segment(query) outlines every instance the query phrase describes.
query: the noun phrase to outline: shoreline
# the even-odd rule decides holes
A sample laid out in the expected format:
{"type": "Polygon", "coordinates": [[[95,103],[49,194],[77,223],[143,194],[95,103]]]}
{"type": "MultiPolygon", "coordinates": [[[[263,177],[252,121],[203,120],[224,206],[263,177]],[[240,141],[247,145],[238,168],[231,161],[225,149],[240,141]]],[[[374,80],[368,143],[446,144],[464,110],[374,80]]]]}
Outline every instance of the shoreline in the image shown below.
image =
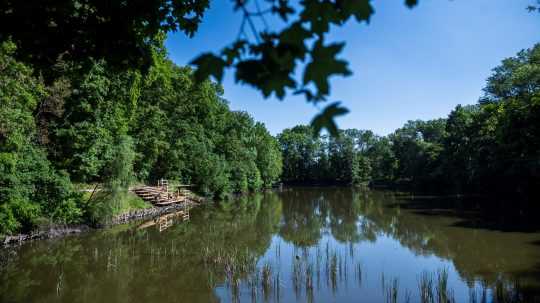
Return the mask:
{"type": "MultiPolygon", "coordinates": [[[[0,249],[18,246],[32,241],[54,239],[63,237],[75,234],[79,234],[93,230],[99,230],[118,225],[125,224],[140,220],[155,218],[179,210],[184,209],[184,206],[178,204],[164,207],[158,207],[154,206],[149,208],[134,210],[121,214],[115,216],[109,220],[104,224],[93,226],[86,224],[54,224],[46,228],[34,230],[29,233],[23,233],[15,235],[8,235],[1,239],[0,244],[0,249]]],[[[187,206],[191,208],[201,204],[190,201],[187,206]]]]}

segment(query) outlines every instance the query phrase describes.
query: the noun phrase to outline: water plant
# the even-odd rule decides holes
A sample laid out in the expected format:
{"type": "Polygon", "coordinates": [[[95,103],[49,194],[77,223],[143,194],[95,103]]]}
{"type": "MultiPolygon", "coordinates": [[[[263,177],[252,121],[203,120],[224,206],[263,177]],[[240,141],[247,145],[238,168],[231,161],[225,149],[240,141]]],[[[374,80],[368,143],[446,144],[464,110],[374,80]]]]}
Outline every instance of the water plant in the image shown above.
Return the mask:
{"type": "Polygon", "coordinates": [[[433,288],[433,278],[432,274],[426,271],[423,271],[420,275],[418,284],[419,282],[420,302],[423,303],[433,303],[434,301],[433,288]]]}

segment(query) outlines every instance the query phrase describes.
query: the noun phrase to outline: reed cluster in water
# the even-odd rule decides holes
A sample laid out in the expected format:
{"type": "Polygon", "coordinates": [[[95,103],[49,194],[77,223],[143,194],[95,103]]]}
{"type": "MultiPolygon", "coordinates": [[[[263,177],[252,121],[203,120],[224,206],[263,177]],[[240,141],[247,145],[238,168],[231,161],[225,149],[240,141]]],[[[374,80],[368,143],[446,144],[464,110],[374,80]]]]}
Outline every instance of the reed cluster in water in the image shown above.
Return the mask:
{"type": "MultiPolygon", "coordinates": [[[[230,290],[231,301],[238,302],[248,292],[252,302],[269,301],[280,302],[282,299],[283,287],[287,288],[285,276],[280,270],[280,266],[269,261],[260,261],[254,256],[240,250],[229,250],[228,254],[223,251],[206,248],[202,254],[205,265],[210,272],[216,272],[221,271],[225,276],[225,287],[230,290]]],[[[291,256],[290,285],[295,295],[297,301],[315,302],[316,292],[325,286],[335,295],[340,287],[347,287],[349,276],[356,280],[354,287],[363,288],[362,282],[365,277],[365,272],[360,261],[356,261],[345,253],[341,252],[326,245],[325,249],[317,246],[314,250],[306,249],[295,250],[291,256]]],[[[400,279],[396,277],[388,277],[381,273],[381,280],[382,300],[389,303],[407,302],[436,303],[453,303],[457,301],[453,290],[449,286],[449,276],[447,268],[441,268],[434,272],[422,271],[417,277],[417,291],[401,287],[400,279]]],[[[485,284],[471,286],[469,293],[469,303],[498,302],[524,302],[518,283],[509,284],[499,280],[493,288],[485,284]]],[[[209,275],[209,286],[214,285],[213,275],[209,275]]],[[[282,253],[276,250],[276,256],[282,253]]]]}

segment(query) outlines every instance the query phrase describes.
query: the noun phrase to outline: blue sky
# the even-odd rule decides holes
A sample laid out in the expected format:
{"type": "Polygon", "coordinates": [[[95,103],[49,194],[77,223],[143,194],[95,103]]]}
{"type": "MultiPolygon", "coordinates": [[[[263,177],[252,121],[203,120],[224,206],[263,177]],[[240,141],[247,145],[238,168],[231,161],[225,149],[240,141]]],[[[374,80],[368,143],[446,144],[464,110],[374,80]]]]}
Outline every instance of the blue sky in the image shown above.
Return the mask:
{"type": "MultiPolygon", "coordinates": [[[[341,101],[352,112],[336,120],[341,128],[370,129],[379,134],[385,135],[400,127],[408,120],[445,117],[458,104],[476,103],[491,69],[498,65],[502,59],[515,55],[518,51],[540,42],[540,14],[527,12],[525,8],[534,0],[421,0],[419,5],[411,10],[406,8],[401,0],[372,1],[376,11],[368,25],[351,21],[341,28],[333,28],[328,41],[346,41],[346,46],[340,57],[347,59],[354,75],[347,77],[332,77],[330,101],[341,101]]],[[[231,109],[248,111],[256,120],[264,122],[272,134],[276,134],[285,128],[304,123],[308,123],[324,104],[318,108],[308,103],[301,96],[287,96],[282,102],[275,98],[264,99],[260,93],[251,87],[234,83],[232,71],[228,71],[223,82],[225,97],[230,103],[231,109]]],[[[241,16],[233,12],[230,0],[214,0],[197,34],[192,39],[181,33],[170,34],[166,42],[171,60],[180,65],[186,64],[203,51],[218,51],[236,38],[240,26],[241,16]]]]}

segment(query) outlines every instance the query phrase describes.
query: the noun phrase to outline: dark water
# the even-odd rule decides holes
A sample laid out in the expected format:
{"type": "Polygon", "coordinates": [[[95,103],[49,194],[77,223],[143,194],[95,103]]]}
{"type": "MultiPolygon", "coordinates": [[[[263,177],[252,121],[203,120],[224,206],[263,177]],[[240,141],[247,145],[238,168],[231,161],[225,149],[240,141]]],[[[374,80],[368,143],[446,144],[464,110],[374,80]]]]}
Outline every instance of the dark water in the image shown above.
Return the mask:
{"type": "Polygon", "coordinates": [[[465,302],[538,301],[537,293],[540,288],[540,233],[533,229],[509,230],[492,222],[488,224],[469,211],[456,211],[437,198],[404,196],[389,192],[355,190],[346,188],[297,188],[250,196],[219,206],[206,206],[193,210],[190,222],[169,222],[160,226],[138,223],[55,240],[29,243],[18,248],[1,251],[0,284],[0,302],[287,302],[465,302]]]}

